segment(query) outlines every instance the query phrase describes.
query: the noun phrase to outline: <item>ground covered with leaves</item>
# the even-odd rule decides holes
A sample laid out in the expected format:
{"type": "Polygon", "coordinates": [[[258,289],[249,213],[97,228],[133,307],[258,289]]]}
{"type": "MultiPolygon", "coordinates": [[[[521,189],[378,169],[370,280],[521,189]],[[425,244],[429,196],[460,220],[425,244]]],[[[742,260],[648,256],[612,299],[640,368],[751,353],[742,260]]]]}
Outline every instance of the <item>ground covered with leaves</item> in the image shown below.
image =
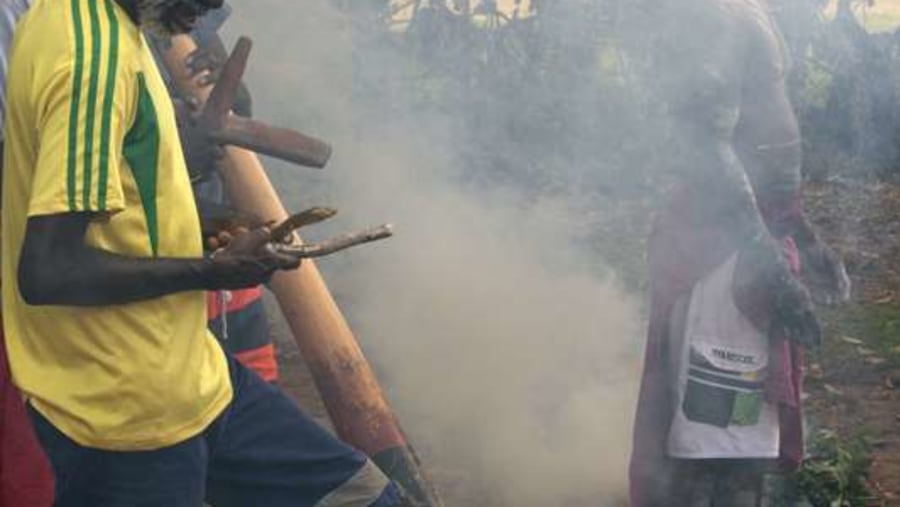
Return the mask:
{"type": "Polygon", "coordinates": [[[831,491],[837,506],[900,505],[900,219],[900,185],[834,180],[810,185],[807,191],[807,210],[827,241],[843,255],[855,287],[852,302],[844,308],[823,311],[827,334],[826,346],[811,356],[807,384],[811,434],[820,454],[812,464],[817,470],[820,483],[807,485],[831,491]],[[856,485],[864,481],[869,491],[861,491],[856,485]],[[870,465],[868,478],[865,473],[866,465],[870,465]]]}

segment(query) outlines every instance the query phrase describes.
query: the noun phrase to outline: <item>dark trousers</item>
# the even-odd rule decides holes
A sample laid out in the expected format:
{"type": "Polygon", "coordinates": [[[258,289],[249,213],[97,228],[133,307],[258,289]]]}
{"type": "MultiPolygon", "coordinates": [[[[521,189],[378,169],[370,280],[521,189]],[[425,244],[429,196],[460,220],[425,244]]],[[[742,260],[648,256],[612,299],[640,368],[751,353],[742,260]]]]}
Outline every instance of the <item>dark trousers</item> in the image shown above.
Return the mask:
{"type": "Polygon", "coordinates": [[[706,460],[674,460],[676,469],[670,498],[673,506],[684,507],[760,507],[763,502],[763,489],[764,476],[775,468],[773,460],[735,459],[708,459],[706,460]]]}
{"type": "Polygon", "coordinates": [[[51,461],[56,477],[56,507],[199,507],[205,501],[216,507],[295,507],[324,505],[335,506],[386,507],[399,505],[399,493],[364,455],[336,439],[301,412],[294,402],[233,359],[228,358],[235,398],[222,415],[202,434],[169,448],[140,452],[114,452],[82,447],[65,436],[32,408],[30,414],[39,438],[51,461]]]}

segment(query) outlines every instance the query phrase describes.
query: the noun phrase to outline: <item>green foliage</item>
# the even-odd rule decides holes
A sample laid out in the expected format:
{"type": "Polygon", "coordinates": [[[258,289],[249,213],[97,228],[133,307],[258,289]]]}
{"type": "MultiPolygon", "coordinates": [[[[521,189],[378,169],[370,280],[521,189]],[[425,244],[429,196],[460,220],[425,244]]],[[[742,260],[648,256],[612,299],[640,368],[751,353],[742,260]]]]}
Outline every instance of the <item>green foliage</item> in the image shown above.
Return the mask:
{"type": "Polygon", "coordinates": [[[823,109],[827,107],[833,79],[831,74],[820,65],[811,60],[807,60],[804,64],[805,68],[802,76],[804,80],[800,95],[806,107],[823,109]]]}
{"type": "MultiPolygon", "coordinates": [[[[894,304],[851,304],[839,309],[823,309],[823,316],[831,331],[837,336],[849,337],[862,340],[865,346],[887,360],[886,367],[900,367],[900,309],[894,304]]],[[[840,347],[848,347],[841,340],[837,340],[827,346],[826,353],[833,353],[840,354],[840,347]]]]}
{"type": "Polygon", "coordinates": [[[871,448],[866,438],[858,435],[850,438],[841,438],[835,431],[821,430],[813,435],[810,447],[811,456],[800,470],[791,478],[788,497],[784,503],[790,505],[796,505],[798,498],[803,498],[815,507],[863,507],[872,504],[873,497],[867,486],[868,471],[871,463],[871,448]]]}
{"type": "Polygon", "coordinates": [[[900,57],[900,39],[889,33],[869,33],[861,21],[853,0],[840,2],[841,6],[831,20],[825,16],[824,6],[810,1],[790,2],[782,0],[774,2],[777,17],[793,61],[789,82],[792,100],[803,128],[807,158],[806,171],[809,176],[820,179],[836,175],[858,178],[898,178],[900,165],[900,153],[896,141],[900,128],[900,75],[897,64],[900,57]]]}

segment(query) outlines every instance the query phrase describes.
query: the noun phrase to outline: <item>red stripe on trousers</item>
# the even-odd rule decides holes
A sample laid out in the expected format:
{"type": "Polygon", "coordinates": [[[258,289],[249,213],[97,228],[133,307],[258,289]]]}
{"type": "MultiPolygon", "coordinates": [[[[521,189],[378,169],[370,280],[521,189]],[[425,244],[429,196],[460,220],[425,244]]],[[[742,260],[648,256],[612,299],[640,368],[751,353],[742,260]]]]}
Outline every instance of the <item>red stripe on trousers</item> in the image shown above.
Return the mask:
{"type": "MultiPolygon", "coordinates": [[[[229,313],[239,311],[249,306],[262,298],[262,290],[260,286],[254,288],[230,291],[231,297],[226,309],[229,313]]],[[[212,320],[218,318],[221,312],[221,293],[212,291],[207,293],[208,313],[208,320],[212,320]]]]}
{"type": "Polygon", "coordinates": [[[262,379],[268,382],[274,382],[278,380],[278,367],[275,348],[273,344],[254,349],[234,354],[234,356],[241,364],[257,373],[262,379]]]}

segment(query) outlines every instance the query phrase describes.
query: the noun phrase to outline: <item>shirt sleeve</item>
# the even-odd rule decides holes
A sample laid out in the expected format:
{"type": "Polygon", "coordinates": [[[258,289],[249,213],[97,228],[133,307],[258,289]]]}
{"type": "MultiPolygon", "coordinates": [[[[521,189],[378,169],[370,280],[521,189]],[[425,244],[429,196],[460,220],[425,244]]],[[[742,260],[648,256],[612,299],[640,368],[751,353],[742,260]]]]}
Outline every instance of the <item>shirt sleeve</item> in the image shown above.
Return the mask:
{"type": "Polygon", "coordinates": [[[29,6],[29,2],[22,0],[6,0],[0,2],[0,140],[4,139],[4,131],[6,104],[6,94],[1,91],[5,90],[6,78],[8,70],[8,57],[16,24],[18,20],[29,6]]]}
{"type": "Polygon", "coordinates": [[[83,24],[74,26],[72,40],[37,53],[34,57],[44,59],[36,62],[32,98],[36,122],[37,154],[28,212],[29,216],[49,215],[71,212],[88,212],[108,215],[123,210],[125,202],[121,179],[124,164],[123,147],[133,113],[135,97],[135,78],[119,55],[119,29],[115,15],[111,13],[101,24],[85,15],[83,24]]]}

